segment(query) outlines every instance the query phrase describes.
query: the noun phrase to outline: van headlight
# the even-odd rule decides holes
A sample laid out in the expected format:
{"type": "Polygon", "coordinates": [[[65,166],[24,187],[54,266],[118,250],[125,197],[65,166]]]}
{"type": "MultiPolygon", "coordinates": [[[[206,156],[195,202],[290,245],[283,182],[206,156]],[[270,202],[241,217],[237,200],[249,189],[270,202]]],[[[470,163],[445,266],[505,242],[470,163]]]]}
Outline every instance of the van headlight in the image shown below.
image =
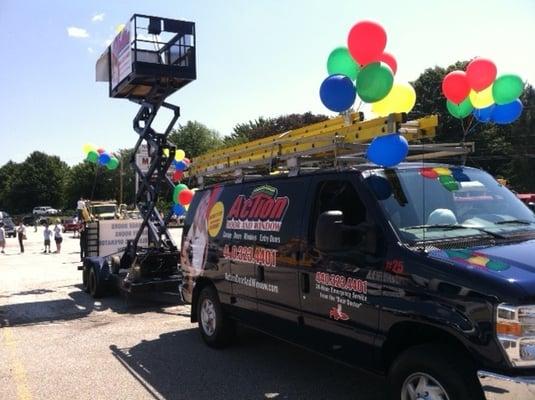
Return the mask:
{"type": "Polygon", "coordinates": [[[514,306],[506,304],[502,304],[497,307],[496,331],[499,342],[507,355],[512,365],[516,367],[528,367],[535,366],[535,305],[518,306],[514,306]]]}

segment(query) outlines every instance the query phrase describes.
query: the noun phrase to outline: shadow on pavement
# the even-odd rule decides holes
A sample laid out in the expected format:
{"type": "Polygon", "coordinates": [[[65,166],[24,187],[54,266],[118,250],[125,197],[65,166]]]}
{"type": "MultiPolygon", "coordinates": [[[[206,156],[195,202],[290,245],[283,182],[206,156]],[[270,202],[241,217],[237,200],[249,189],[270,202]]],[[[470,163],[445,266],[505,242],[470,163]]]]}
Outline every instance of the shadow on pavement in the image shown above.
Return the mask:
{"type": "Polygon", "coordinates": [[[237,343],[225,350],[215,350],[207,347],[202,341],[196,329],[188,329],[164,334],[155,340],[142,342],[132,348],[119,348],[114,345],[110,346],[113,355],[147,390],[154,398],[211,400],[216,399],[344,399],[375,400],[385,399],[383,379],[337,363],[307,351],[250,330],[240,329],[237,343]]]}
{"type": "MultiPolygon", "coordinates": [[[[189,316],[175,311],[171,312],[165,310],[170,306],[181,304],[177,295],[173,296],[160,293],[146,294],[142,296],[128,297],[116,295],[99,299],[94,299],[88,294],[83,291],[81,285],[71,286],[79,289],[69,293],[67,298],[38,301],[12,303],[0,307],[0,327],[7,325],[13,326],[43,323],[50,323],[84,318],[93,312],[99,312],[109,310],[121,314],[139,314],[147,312],[153,312],[189,316]]],[[[15,293],[10,296],[37,295],[49,293],[55,291],[47,289],[35,289],[30,291],[15,293]]]]}

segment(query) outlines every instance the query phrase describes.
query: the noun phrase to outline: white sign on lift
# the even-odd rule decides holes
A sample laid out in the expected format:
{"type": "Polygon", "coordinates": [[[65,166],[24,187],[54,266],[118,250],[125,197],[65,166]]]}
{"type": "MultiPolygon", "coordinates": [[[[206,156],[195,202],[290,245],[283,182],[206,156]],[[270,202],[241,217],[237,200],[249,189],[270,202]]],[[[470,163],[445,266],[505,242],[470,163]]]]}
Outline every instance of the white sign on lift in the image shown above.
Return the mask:
{"type": "MultiPolygon", "coordinates": [[[[105,220],[99,221],[99,256],[105,256],[119,254],[123,251],[127,244],[127,241],[135,239],[135,237],[142,223],[142,219],[129,219],[127,220],[105,220]]],[[[145,228],[138,243],[139,247],[148,247],[148,233],[147,228],[145,228]]]]}

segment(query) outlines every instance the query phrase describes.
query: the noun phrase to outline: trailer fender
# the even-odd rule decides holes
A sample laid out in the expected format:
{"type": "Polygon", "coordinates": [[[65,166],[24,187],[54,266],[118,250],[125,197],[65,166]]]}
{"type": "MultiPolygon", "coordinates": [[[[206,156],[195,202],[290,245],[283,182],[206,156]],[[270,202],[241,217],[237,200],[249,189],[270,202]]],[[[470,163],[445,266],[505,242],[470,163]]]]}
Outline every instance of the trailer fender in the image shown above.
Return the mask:
{"type": "Polygon", "coordinates": [[[109,263],[107,259],[103,257],[95,256],[90,257],[86,257],[84,260],[84,270],[89,271],[92,267],[97,274],[101,282],[109,282],[111,278],[111,268],[109,263]]]}

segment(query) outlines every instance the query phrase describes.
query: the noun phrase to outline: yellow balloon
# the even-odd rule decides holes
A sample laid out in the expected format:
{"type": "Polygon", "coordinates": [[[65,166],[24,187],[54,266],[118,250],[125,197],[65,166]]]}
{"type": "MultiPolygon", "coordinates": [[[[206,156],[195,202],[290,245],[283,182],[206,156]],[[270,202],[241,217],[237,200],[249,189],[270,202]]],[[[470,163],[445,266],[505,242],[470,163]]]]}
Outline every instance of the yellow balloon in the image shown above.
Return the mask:
{"type": "Polygon", "coordinates": [[[492,92],[493,85],[490,86],[483,90],[479,92],[472,90],[469,95],[470,101],[475,108],[479,109],[488,107],[494,104],[494,100],[492,92]]]}
{"type": "Polygon", "coordinates": [[[445,176],[452,175],[452,173],[450,169],[449,168],[441,167],[437,167],[432,169],[440,176],[445,176]]]}
{"type": "Polygon", "coordinates": [[[409,112],[414,107],[416,100],[416,94],[414,89],[410,84],[395,83],[387,96],[381,100],[372,104],[372,111],[379,116],[385,116],[391,113],[396,113],[409,112]]]}
{"type": "Polygon", "coordinates": [[[185,157],[186,156],[184,151],[180,149],[177,149],[175,153],[175,160],[178,161],[182,161],[185,157]]]}
{"type": "Polygon", "coordinates": [[[87,143],[82,146],[83,153],[84,152],[86,154],[93,150],[96,150],[96,146],[93,145],[89,143],[87,143]]]}
{"type": "Polygon", "coordinates": [[[169,157],[169,149],[163,149],[163,154],[165,157],[169,157]]]}
{"type": "Polygon", "coordinates": [[[115,27],[115,31],[117,34],[121,32],[125,27],[125,24],[120,24],[115,27]]]}

